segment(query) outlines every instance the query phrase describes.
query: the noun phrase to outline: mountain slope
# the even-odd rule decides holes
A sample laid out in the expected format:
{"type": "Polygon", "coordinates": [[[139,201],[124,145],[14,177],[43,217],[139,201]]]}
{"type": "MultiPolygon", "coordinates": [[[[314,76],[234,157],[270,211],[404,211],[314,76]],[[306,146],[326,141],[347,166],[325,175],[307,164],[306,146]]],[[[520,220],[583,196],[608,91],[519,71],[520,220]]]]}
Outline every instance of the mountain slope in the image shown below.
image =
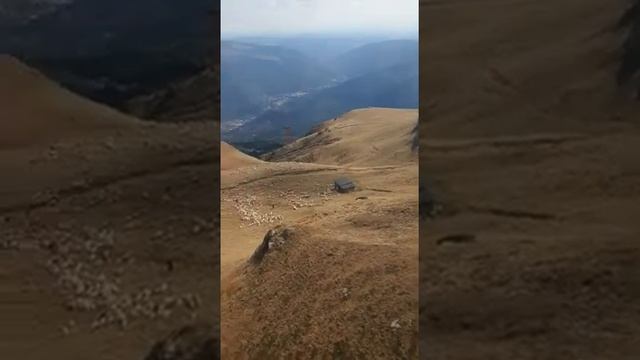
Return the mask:
{"type": "Polygon", "coordinates": [[[224,358],[264,359],[269,358],[316,359],[417,359],[418,189],[418,165],[412,152],[412,130],[416,127],[416,110],[364,109],[350,112],[343,118],[323,124],[316,134],[300,140],[272,156],[281,162],[266,161],[221,172],[221,318],[222,322],[221,351],[224,358]],[[336,177],[348,177],[357,185],[353,193],[341,194],[332,190],[331,186],[336,177]]]}
{"type": "Polygon", "coordinates": [[[64,89],[46,78],[38,72],[24,65],[12,57],[0,56],[0,108],[2,112],[0,119],[0,147],[12,147],[22,145],[28,145],[44,141],[52,141],[73,134],[91,132],[108,129],[125,128],[138,124],[137,120],[107,107],[82,98],[64,89]]]}
{"type": "Polygon", "coordinates": [[[224,142],[221,142],[220,151],[220,170],[229,170],[251,165],[259,164],[261,161],[243,153],[236,149],[232,146],[224,142]]]}
{"type": "Polygon", "coordinates": [[[148,119],[156,121],[176,122],[193,121],[219,121],[219,102],[220,98],[219,85],[219,73],[212,69],[206,69],[196,75],[184,80],[169,84],[166,89],[162,89],[151,94],[139,96],[126,102],[125,111],[143,119],[148,119]]]}
{"type": "Polygon", "coordinates": [[[470,136],[510,135],[535,132],[572,131],[577,128],[596,129],[615,117],[611,108],[625,118],[626,106],[620,99],[616,81],[616,74],[620,59],[621,34],[615,31],[615,26],[625,9],[625,2],[616,2],[612,5],[590,1],[581,6],[568,0],[554,6],[554,14],[540,14],[542,6],[526,0],[519,9],[507,4],[470,3],[464,6],[439,4],[426,1],[424,7],[442,15],[429,17],[430,24],[425,29],[439,36],[428,35],[430,46],[421,48],[421,56],[429,58],[430,68],[425,63],[420,75],[425,88],[421,96],[431,115],[425,119],[431,135],[470,136]],[[489,24],[484,17],[508,10],[510,17],[489,24]],[[531,14],[536,14],[538,34],[531,34],[531,14]],[[448,21],[457,21],[467,24],[464,29],[454,29],[448,21]],[[556,31],[556,26],[565,26],[563,32],[556,31]],[[453,14],[458,8],[462,13],[453,14]]]}
{"type": "Polygon", "coordinates": [[[0,28],[5,27],[3,26],[9,27],[22,25],[29,22],[56,11],[61,7],[69,3],[74,0],[0,0],[0,28]]]}
{"type": "Polygon", "coordinates": [[[293,100],[276,110],[268,111],[226,135],[229,139],[245,141],[249,139],[280,141],[283,127],[290,127],[294,136],[302,136],[318,123],[357,108],[372,107],[407,108],[416,108],[418,104],[418,71],[417,58],[410,62],[364,75],[345,82],[293,100]]]}
{"type": "Polygon", "coordinates": [[[308,162],[333,165],[367,166],[400,164],[417,160],[417,153],[413,148],[414,130],[418,123],[418,110],[404,110],[381,108],[371,108],[350,111],[334,120],[327,121],[318,126],[312,133],[271,153],[265,155],[264,159],[270,161],[285,161],[308,162]]]}
{"type": "MultiPolygon", "coordinates": [[[[241,267],[235,279],[226,281],[222,297],[223,317],[222,357],[258,359],[281,358],[312,359],[324,358],[371,359],[417,359],[417,334],[415,324],[415,289],[417,260],[413,249],[407,244],[371,244],[364,242],[337,240],[314,225],[286,228],[285,244],[273,245],[260,263],[241,267]]],[[[397,222],[404,222],[407,217],[403,214],[397,217],[397,222]]]]}
{"type": "Polygon", "coordinates": [[[1,292],[0,313],[0,358],[29,360],[74,358],[99,360],[141,358],[154,340],[166,333],[167,329],[184,320],[198,322],[216,319],[219,282],[212,281],[219,258],[215,252],[217,203],[203,194],[210,194],[218,181],[218,144],[211,138],[218,131],[215,123],[161,124],[143,122],[76,95],[11,57],[0,55],[0,234],[1,292]]]}
{"type": "Polygon", "coordinates": [[[639,152],[640,136],[638,125],[640,105],[616,80],[627,32],[615,29],[629,2],[588,0],[526,1],[513,2],[495,1],[421,1],[421,127],[421,188],[429,187],[432,200],[440,208],[421,217],[421,227],[429,230],[421,234],[421,331],[431,335],[421,343],[421,356],[433,359],[633,359],[639,351],[639,284],[636,280],[640,252],[637,221],[629,215],[640,212],[639,167],[632,157],[639,152]]]}
{"type": "Polygon", "coordinates": [[[317,64],[314,60],[297,51],[283,47],[273,46],[266,46],[227,41],[222,42],[221,55],[222,121],[229,120],[260,111],[267,105],[268,97],[283,94],[314,88],[328,84],[334,76],[331,72],[317,64]]]}

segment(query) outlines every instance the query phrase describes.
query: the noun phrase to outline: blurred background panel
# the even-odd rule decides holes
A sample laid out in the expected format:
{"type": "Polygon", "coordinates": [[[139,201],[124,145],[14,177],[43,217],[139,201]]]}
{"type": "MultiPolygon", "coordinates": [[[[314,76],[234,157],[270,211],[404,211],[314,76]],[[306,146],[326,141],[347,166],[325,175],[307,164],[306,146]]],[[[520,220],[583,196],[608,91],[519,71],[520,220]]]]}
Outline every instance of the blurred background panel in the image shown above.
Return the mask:
{"type": "Polygon", "coordinates": [[[184,349],[182,359],[218,357],[219,255],[219,1],[100,1],[94,0],[0,1],[0,6],[0,199],[0,295],[0,354],[7,358],[36,359],[178,359],[167,354],[172,348],[184,349]]]}
{"type": "Polygon", "coordinates": [[[638,313],[640,247],[637,242],[640,180],[636,155],[640,146],[638,88],[638,2],[620,1],[438,1],[420,0],[420,89],[421,213],[421,274],[420,303],[421,359],[633,359],[640,353],[638,313]]]}

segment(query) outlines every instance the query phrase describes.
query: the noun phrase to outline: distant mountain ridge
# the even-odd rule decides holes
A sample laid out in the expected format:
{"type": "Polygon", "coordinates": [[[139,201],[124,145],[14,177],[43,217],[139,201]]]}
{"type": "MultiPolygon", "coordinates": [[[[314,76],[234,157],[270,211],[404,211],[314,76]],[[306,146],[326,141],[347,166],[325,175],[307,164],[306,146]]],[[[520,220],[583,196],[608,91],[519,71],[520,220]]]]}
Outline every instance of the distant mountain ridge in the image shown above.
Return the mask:
{"type": "MultiPolygon", "coordinates": [[[[211,42],[211,31],[214,25],[211,11],[215,11],[214,4],[207,0],[193,0],[186,2],[179,2],[168,0],[138,0],[134,1],[120,0],[76,0],[62,3],[52,11],[43,15],[23,26],[14,28],[11,35],[0,39],[0,47],[32,57],[68,58],[73,57],[95,57],[122,52],[138,51],[142,48],[152,50],[171,49],[177,46],[184,47],[185,42],[191,44],[195,42],[211,42]]],[[[201,51],[212,46],[201,46],[201,51]]]]}
{"type": "Polygon", "coordinates": [[[348,51],[338,56],[329,63],[331,68],[335,71],[347,77],[352,78],[376,71],[382,70],[399,64],[408,62],[418,58],[418,42],[415,40],[387,40],[389,41],[378,42],[367,44],[348,51]]]}
{"type": "Polygon", "coordinates": [[[0,28],[23,25],[32,21],[36,20],[41,17],[56,11],[62,6],[66,5],[72,2],[74,0],[0,0],[0,28]]]}
{"type": "MultiPolygon", "coordinates": [[[[318,123],[340,115],[353,109],[371,107],[410,108],[418,107],[418,48],[416,40],[399,40],[374,43],[353,49],[325,64],[328,68],[332,68],[338,76],[349,77],[346,81],[291,100],[277,109],[270,109],[229,132],[225,133],[225,137],[236,144],[246,142],[280,142],[284,127],[290,128],[294,136],[302,136],[318,123]]],[[[226,85],[223,81],[223,94],[226,85]]],[[[223,65],[223,78],[225,70],[223,65]]]]}
{"type": "Polygon", "coordinates": [[[361,46],[376,42],[383,41],[384,39],[376,37],[323,36],[320,35],[316,36],[301,36],[279,37],[239,37],[227,40],[259,45],[276,46],[285,47],[299,52],[322,63],[332,60],[338,56],[361,46]]]}
{"type": "MultiPolygon", "coordinates": [[[[0,40],[0,53],[12,54],[73,91],[97,101],[124,110],[131,99],[165,90],[168,85],[186,80],[214,67],[217,55],[217,40],[219,36],[219,3],[206,0],[193,0],[186,2],[167,0],[110,0],[77,0],[68,2],[56,2],[57,6],[28,21],[14,23],[0,22],[0,27],[4,33],[0,40]]],[[[42,4],[31,0],[24,0],[34,4],[42,4]]]]}
{"type": "Polygon", "coordinates": [[[267,97],[318,87],[329,83],[335,74],[315,61],[298,51],[279,46],[258,45],[232,41],[223,41],[221,47],[221,53],[222,121],[228,120],[258,112],[267,105],[267,97]]]}

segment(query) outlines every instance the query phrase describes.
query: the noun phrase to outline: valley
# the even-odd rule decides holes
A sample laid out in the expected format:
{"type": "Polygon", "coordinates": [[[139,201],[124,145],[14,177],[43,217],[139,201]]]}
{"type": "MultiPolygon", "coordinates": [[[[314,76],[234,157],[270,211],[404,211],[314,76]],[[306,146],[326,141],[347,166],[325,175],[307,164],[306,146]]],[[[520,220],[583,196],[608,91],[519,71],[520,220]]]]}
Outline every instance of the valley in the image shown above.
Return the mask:
{"type": "MultiPolygon", "coordinates": [[[[166,91],[172,84],[178,86],[209,72],[218,73],[216,69],[219,32],[219,4],[198,0],[183,4],[172,1],[136,1],[68,0],[25,1],[1,0],[0,6],[16,20],[4,19],[0,10],[0,27],[4,35],[0,38],[0,54],[11,54],[30,66],[42,71],[45,75],[72,91],[99,103],[106,104],[124,112],[130,112],[128,105],[130,101],[166,91]]],[[[216,97],[209,82],[206,87],[199,87],[188,92],[207,92],[216,97]]],[[[147,119],[156,116],[157,111],[135,115],[147,119]]],[[[217,116],[217,110],[208,115],[211,121],[217,116]]],[[[207,101],[212,110],[215,102],[207,101]]]]}
{"type": "Polygon", "coordinates": [[[371,107],[416,108],[418,80],[417,40],[393,40],[369,39],[364,44],[362,39],[344,37],[339,39],[306,38],[296,39],[280,39],[240,38],[244,41],[255,40],[259,45],[230,40],[222,41],[222,137],[242,150],[259,155],[282,144],[284,128],[290,128],[291,136],[300,137],[309,132],[315,125],[356,108],[371,107]],[[324,50],[335,55],[331,57],[321,57],[308,44],[321,43],[324,50]],[[272,144],[268,146],[260,145],[265,143],[272,144]]]}

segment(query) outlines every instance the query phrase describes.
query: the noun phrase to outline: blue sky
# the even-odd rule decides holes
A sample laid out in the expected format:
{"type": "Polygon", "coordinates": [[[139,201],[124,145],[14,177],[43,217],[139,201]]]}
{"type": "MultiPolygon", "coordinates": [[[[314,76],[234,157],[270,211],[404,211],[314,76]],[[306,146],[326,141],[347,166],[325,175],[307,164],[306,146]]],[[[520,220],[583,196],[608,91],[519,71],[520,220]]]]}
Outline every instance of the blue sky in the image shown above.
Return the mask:
{"type": "Polygon", "coordinates": [[[403,34],[418,34],[418,0],[221,0],[221,21],[223,37],[246,35],[292,35],[315,34],[403,34]]]}

